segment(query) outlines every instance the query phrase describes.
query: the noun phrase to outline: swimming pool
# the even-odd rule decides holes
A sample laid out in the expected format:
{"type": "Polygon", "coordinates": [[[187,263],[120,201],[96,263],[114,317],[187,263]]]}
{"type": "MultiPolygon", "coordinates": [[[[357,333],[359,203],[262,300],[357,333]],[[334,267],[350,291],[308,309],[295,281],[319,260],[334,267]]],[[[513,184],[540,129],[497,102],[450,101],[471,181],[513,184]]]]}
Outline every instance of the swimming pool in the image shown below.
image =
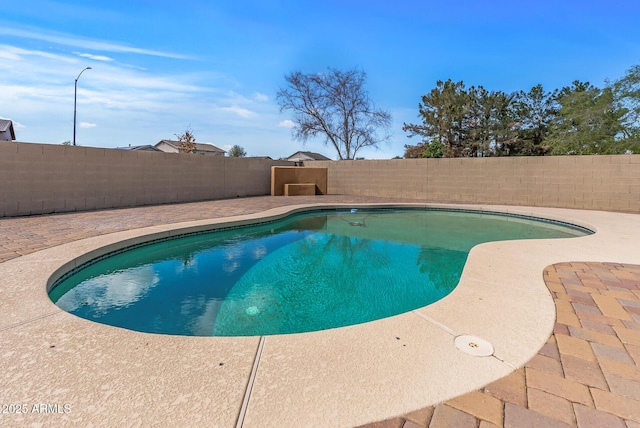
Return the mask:
{"type": "Polygon", "coordinates": [[[443,210],[326,210],[293,215],[281,220],[239,228],[230,228],[154,242],[106,255],[83,265],[58,280],[50,292],[50,297],[60,307],[80,317],[137,331],[179,335],[214,336],[264,335],[313,331],[361,323],[398,314],[429,305],[450,293],[457,284],[470,248],[483,242],[518,239],[546,238],[565,238],[589,234],[587,230],[570,225],[519,216],[509,216],[492,213],[443,210]]]}

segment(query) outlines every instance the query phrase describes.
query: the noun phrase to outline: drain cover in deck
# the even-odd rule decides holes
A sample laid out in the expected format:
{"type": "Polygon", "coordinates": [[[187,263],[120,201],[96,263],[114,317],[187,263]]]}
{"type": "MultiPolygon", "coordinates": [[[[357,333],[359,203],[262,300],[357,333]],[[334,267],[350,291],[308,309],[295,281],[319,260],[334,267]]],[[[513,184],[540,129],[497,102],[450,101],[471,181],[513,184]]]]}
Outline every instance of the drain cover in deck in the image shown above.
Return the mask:
{"type": "Polygon", "coordinates": [[[460,350],[470,355],[483,357],[493,355],[494,349],[490,342],[475,336],[467,335],[462,335],[455,338],[455,346],[460,350]]]}

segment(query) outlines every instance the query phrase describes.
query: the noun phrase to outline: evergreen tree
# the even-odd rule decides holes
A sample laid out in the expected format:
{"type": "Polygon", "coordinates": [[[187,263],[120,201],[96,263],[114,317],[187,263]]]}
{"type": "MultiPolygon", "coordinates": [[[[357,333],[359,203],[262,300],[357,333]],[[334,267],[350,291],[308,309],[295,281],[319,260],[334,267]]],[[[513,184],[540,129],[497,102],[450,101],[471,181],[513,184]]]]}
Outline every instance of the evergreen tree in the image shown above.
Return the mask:
{"type": "Polygon", "coordinates": [[[435,88],[422,98],[419,108],[422,124],[404,124],[403,128],[410,136],[422,136],[424,149],[413,150],[408,145],[406,153],[412,156],[422,153],[422,157],[470,157],[495,155],[497,147],[515,139],[513,114],[510,109],[513,97],[502,92],[490,92],[481,86],[465,89],[464,82],[438,81],[435,88]]]}
{"type": "Polygon", "coordinates": [[[558,101],[561,107],[559,114],[553,124],[548,140],[552,150],[552,154],[607,154],[624,153],[623,144],[619,144],[622,131],[621,121],[627,111],[615,106],[612,87],[600,89],[587,82],[574,81],[570,87],[565,87],[559,92],[558,101]]]}
{"type": "Polygon", "coordinates": [[[437,81],[435,88],[422,97],[422,101],[419,105],[419,115],[422,120],[423,124],[404,124],[403,129],[411,136],[418,135],[423,137],[425,143],[429,143],[436,138],[438,143],[442,145],[442,152],[445,157],[454,157],[462,155],[464,145],[461,133],[464,118],[467,95],[462,81],[454,82],[450,79],[445,82],[437,81]]]}
{"type": "Polygon", "coordinates": [[[626,145],[626,150],[635,153],[640,153],[640,65],[635,65],[629,69],[624,77],[616,81],[612,86],[614,93],[614,102],[617,108],[625,112],[621,119],[622,131],[622,138],[626,145]]]}
{"type": "Polygon", "coordinates": [[[230,157],[244,157],[246,156],[246,152],[243,147],[242,147],[238,145],[235,145],[229,150],[228,155],[230,157]]]}
{"type": "Polygon", "coordinates": [[[536,156],[548,154],[601,154],[640,153],[640,66],[633,66],[624,77],[600,89],[587,82],[574,81],[571,86],[548,92],[540,85],[533,86],[528,92],[520,91],[510,95],[500,91],[489,91],[481,86],[466,88],[463,82],[437,81],[435,88],[422,97],[419,109],[420,124],[404,124],[403,129],[409,137],[422,136],[422,142],[414,146],[405,144],[405,157],[444,157],[509,156],[519,155],[536,156]]]}

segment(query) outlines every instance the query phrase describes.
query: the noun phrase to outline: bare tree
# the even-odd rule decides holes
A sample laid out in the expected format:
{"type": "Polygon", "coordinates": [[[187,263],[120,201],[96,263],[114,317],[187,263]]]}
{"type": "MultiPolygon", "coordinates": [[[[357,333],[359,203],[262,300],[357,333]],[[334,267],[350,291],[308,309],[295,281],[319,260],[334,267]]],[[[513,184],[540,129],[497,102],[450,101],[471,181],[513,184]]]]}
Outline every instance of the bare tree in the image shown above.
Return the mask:
{"type": "Polygon", "coordinates": [[[192,130],[189,126],[182,135],[175,134],[179,142],[179,147],[180,153],[194,153],[196,149],[196,140],[192,130]]]}
{"type": "Polygon", "coordinates": [[[277,98],[281,111],[289,110],[293,112],[295,126],[293,130],[293,138],[306,142],[309,138],[324,137],[324,143],[333,145],[340,159],[354,159],[358,151],[365,147],[376,147],[382,142],[388,140],[388,134],[378,135],[378,129],[389,129],[391,122],[391,116],[388,112],[375,109],[364,88],[366,73],[356,69],[344,71],[329,69],[328,73],[310,74],[295,72],[285,76],[287,87],[278,91],[277,98]]]}

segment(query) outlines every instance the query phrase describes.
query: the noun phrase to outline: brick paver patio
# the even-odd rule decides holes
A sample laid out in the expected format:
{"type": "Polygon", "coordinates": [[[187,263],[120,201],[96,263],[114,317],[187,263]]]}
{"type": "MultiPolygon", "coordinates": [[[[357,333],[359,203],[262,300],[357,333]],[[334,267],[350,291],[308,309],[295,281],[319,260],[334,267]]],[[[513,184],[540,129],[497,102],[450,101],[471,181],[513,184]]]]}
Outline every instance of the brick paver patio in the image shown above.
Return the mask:
{"type": "Polygon", "coordinates": [[[367,425],[366,428],[469,427],[531,427],[640,428],[640,266],[609,263],[590,262],[586,263],[561,263],[548,267],[544,273],[545,281],[556,303],[557,317],[553,334],[535,357],[519,370],[479,390],[401,417],[367,425]]]}
{"type": "MultiPolygon", "coordinates": [[[[572,263],[551,265],[544,272],[545,281],[556,303],[557,319],[553,334],[536,356],[521,369],[479,390],[404,416],[368,425],[367,428],[464,427],[601,427],[640,428],[640,266],[598,262],[572,263]]],[[[284,205],[312,203],[402,202],[397,199],[345,196],[284,198],[263,197],[41,216],[0,219],[0,262],[43,249],[80,239],[124,230],[162,224],[253,213],[284,205]]]]}
{"type": "MultiPolygon", "coordinates": [[[[125,230],[172,223],[249,214],[287,205],[322,203],[395,202],[404,202],[400,199],[377,198],[335,195],[336,196],[259,197],[231,199],[180,204],[60,214],[10,218],[0,218],[0,262],[47,248],[81,239],[125,230]]],[[[403,200],[407,202],[416,202],[411,200],[403,200]]]]}

